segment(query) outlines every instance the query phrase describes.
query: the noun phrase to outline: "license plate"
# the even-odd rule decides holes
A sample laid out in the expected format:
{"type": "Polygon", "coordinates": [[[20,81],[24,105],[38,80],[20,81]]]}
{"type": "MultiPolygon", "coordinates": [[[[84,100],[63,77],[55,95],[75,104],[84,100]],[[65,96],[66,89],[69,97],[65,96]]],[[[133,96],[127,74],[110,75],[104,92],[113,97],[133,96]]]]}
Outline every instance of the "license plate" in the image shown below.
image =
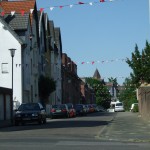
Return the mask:
{"type": "Polygon", "coordinates": [[[56,112],[61,112],[61,110],[56,110],[56,112]]]}
{"type": "Polygon", "coordinates": [[[25,118],[22,120],[32,120],[29,118],[25,118]]]}

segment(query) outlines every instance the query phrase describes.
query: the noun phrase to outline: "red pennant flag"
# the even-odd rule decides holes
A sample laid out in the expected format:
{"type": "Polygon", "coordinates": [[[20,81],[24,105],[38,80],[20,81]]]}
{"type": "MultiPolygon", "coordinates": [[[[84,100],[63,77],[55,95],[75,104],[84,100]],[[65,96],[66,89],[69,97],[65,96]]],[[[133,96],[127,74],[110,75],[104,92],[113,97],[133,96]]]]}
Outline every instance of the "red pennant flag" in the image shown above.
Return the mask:
{"type": "Polygon", "coordinates": [[[105,2],[105,0],[100,0],[100,2],[105,2]]]}
{"type": "Polygon", "coordinates": [[[78,2],[78,4],[85,4],[82,2],[78,2]]]}
{"type": "Polygon", "coordinates": [[[5,12],[1,12],[1,16],[4,16],[5,14],[5,12]]]}
{"type": "Polygon", "coordinates": [[[82,64],[86,63],[84,62],[80,63],[82,64]]]}
{"type": "Polygon", "coordinates": [[[40,12],[42,13],[44,9],[45,8],[40,8],[40,12]]]}
{"type": "Polygon", "coordinates": [[[62,7],[64,6],[59,6],[60,9],[64,8],[62,7]]]}
{"type": "Polygon", "coordinates": [[[96,62],[92,61],[92,65],[96,62]]]}
{"type": "Polygon", "coordinates": [[[21,15],[24,16],[25,11],[23,10],[21,10],[21,15]]]}

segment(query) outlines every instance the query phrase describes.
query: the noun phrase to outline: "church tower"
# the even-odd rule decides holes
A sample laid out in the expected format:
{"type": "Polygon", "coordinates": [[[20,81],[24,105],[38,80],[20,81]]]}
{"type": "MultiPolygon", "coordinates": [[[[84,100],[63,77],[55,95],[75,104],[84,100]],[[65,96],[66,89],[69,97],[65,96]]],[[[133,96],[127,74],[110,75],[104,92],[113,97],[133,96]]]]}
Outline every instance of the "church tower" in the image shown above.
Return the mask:
{"type": "Polygon", "coordinates": [[[94,79],[101,80],[101,77],[99,72],[98,69],[96,69],[94,74],[93,77],[94,79]]]}

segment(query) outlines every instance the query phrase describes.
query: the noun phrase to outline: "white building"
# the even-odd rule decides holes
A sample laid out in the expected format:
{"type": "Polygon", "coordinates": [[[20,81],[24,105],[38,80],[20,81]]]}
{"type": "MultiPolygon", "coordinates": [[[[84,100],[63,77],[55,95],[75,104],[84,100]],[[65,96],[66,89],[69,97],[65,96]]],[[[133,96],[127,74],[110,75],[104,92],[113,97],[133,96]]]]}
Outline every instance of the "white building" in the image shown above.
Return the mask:
{"type": "Polygon", "coordinates": [[[13,91],[13,100],[15,101],[19,101],[20,103],[25,102],[35,102],[39,101],[38,94],[38,63],[39,41],[38,20],[36,4],[36,1],[32,0],[34,1],[16,1],[0,2],[1,8],[5,13],[3,23],[1,20],[0,36],[4,38],[0,38],[0,50],[2,55],[0,55],[0,62],[2,65],[0,72],[0,83],[1,87],[11,88],[12,80],[11,59],[10,52],[7,50],[11,48],[16,48],[16,53],[14,57],[14,71],[13,73],[14,77],[13,84],[14,82],[13,91]],[[13,14],[13,16],[10,12],[12,11],[12,5],[16,10],[13,14]],[[24,14],[20,14],[22,10],[24,10],[24,14]],[[5,19],[5,23],[4,25],[4,21],[5,19]],[[8,29],[9,26],[9,31],[8,29]]]}
{"type": "Polygon", "coordinates": [[[1,87],[10,88],[11,90],[12,86],[12,60],[9,49],[13,48],[16,49],[14,58],[13,70],[13,100],[17,100],[17,101],[21,102],[23,97],[22,96],[22,67],[20,66],[22,63],[22,54],[24,42],[23,41],[12,29],[5,21],[4,19],[0,17],[0,37],[1,35],[0,42],[0,54],[1,52],[0,59],[0,83],[1,87]]]}

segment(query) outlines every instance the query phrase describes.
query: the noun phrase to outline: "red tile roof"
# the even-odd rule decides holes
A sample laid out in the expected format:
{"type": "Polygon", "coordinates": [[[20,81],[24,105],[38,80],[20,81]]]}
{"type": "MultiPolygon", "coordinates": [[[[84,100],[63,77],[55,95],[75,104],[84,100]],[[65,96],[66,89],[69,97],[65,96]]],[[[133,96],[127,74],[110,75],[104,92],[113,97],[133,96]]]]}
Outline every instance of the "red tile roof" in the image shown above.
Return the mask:
{"type": "Polygon", "coordinates": [[[30,9],[34,9],[35,4],[36,0],[27,0],[23,1],[4,1],[0,2],[0,6],[3,10],[5,13],[10,13],[12,11],[16,11],[14,12],[19,13],[23,10],[26,12],[30,12],[30,9]]]}

